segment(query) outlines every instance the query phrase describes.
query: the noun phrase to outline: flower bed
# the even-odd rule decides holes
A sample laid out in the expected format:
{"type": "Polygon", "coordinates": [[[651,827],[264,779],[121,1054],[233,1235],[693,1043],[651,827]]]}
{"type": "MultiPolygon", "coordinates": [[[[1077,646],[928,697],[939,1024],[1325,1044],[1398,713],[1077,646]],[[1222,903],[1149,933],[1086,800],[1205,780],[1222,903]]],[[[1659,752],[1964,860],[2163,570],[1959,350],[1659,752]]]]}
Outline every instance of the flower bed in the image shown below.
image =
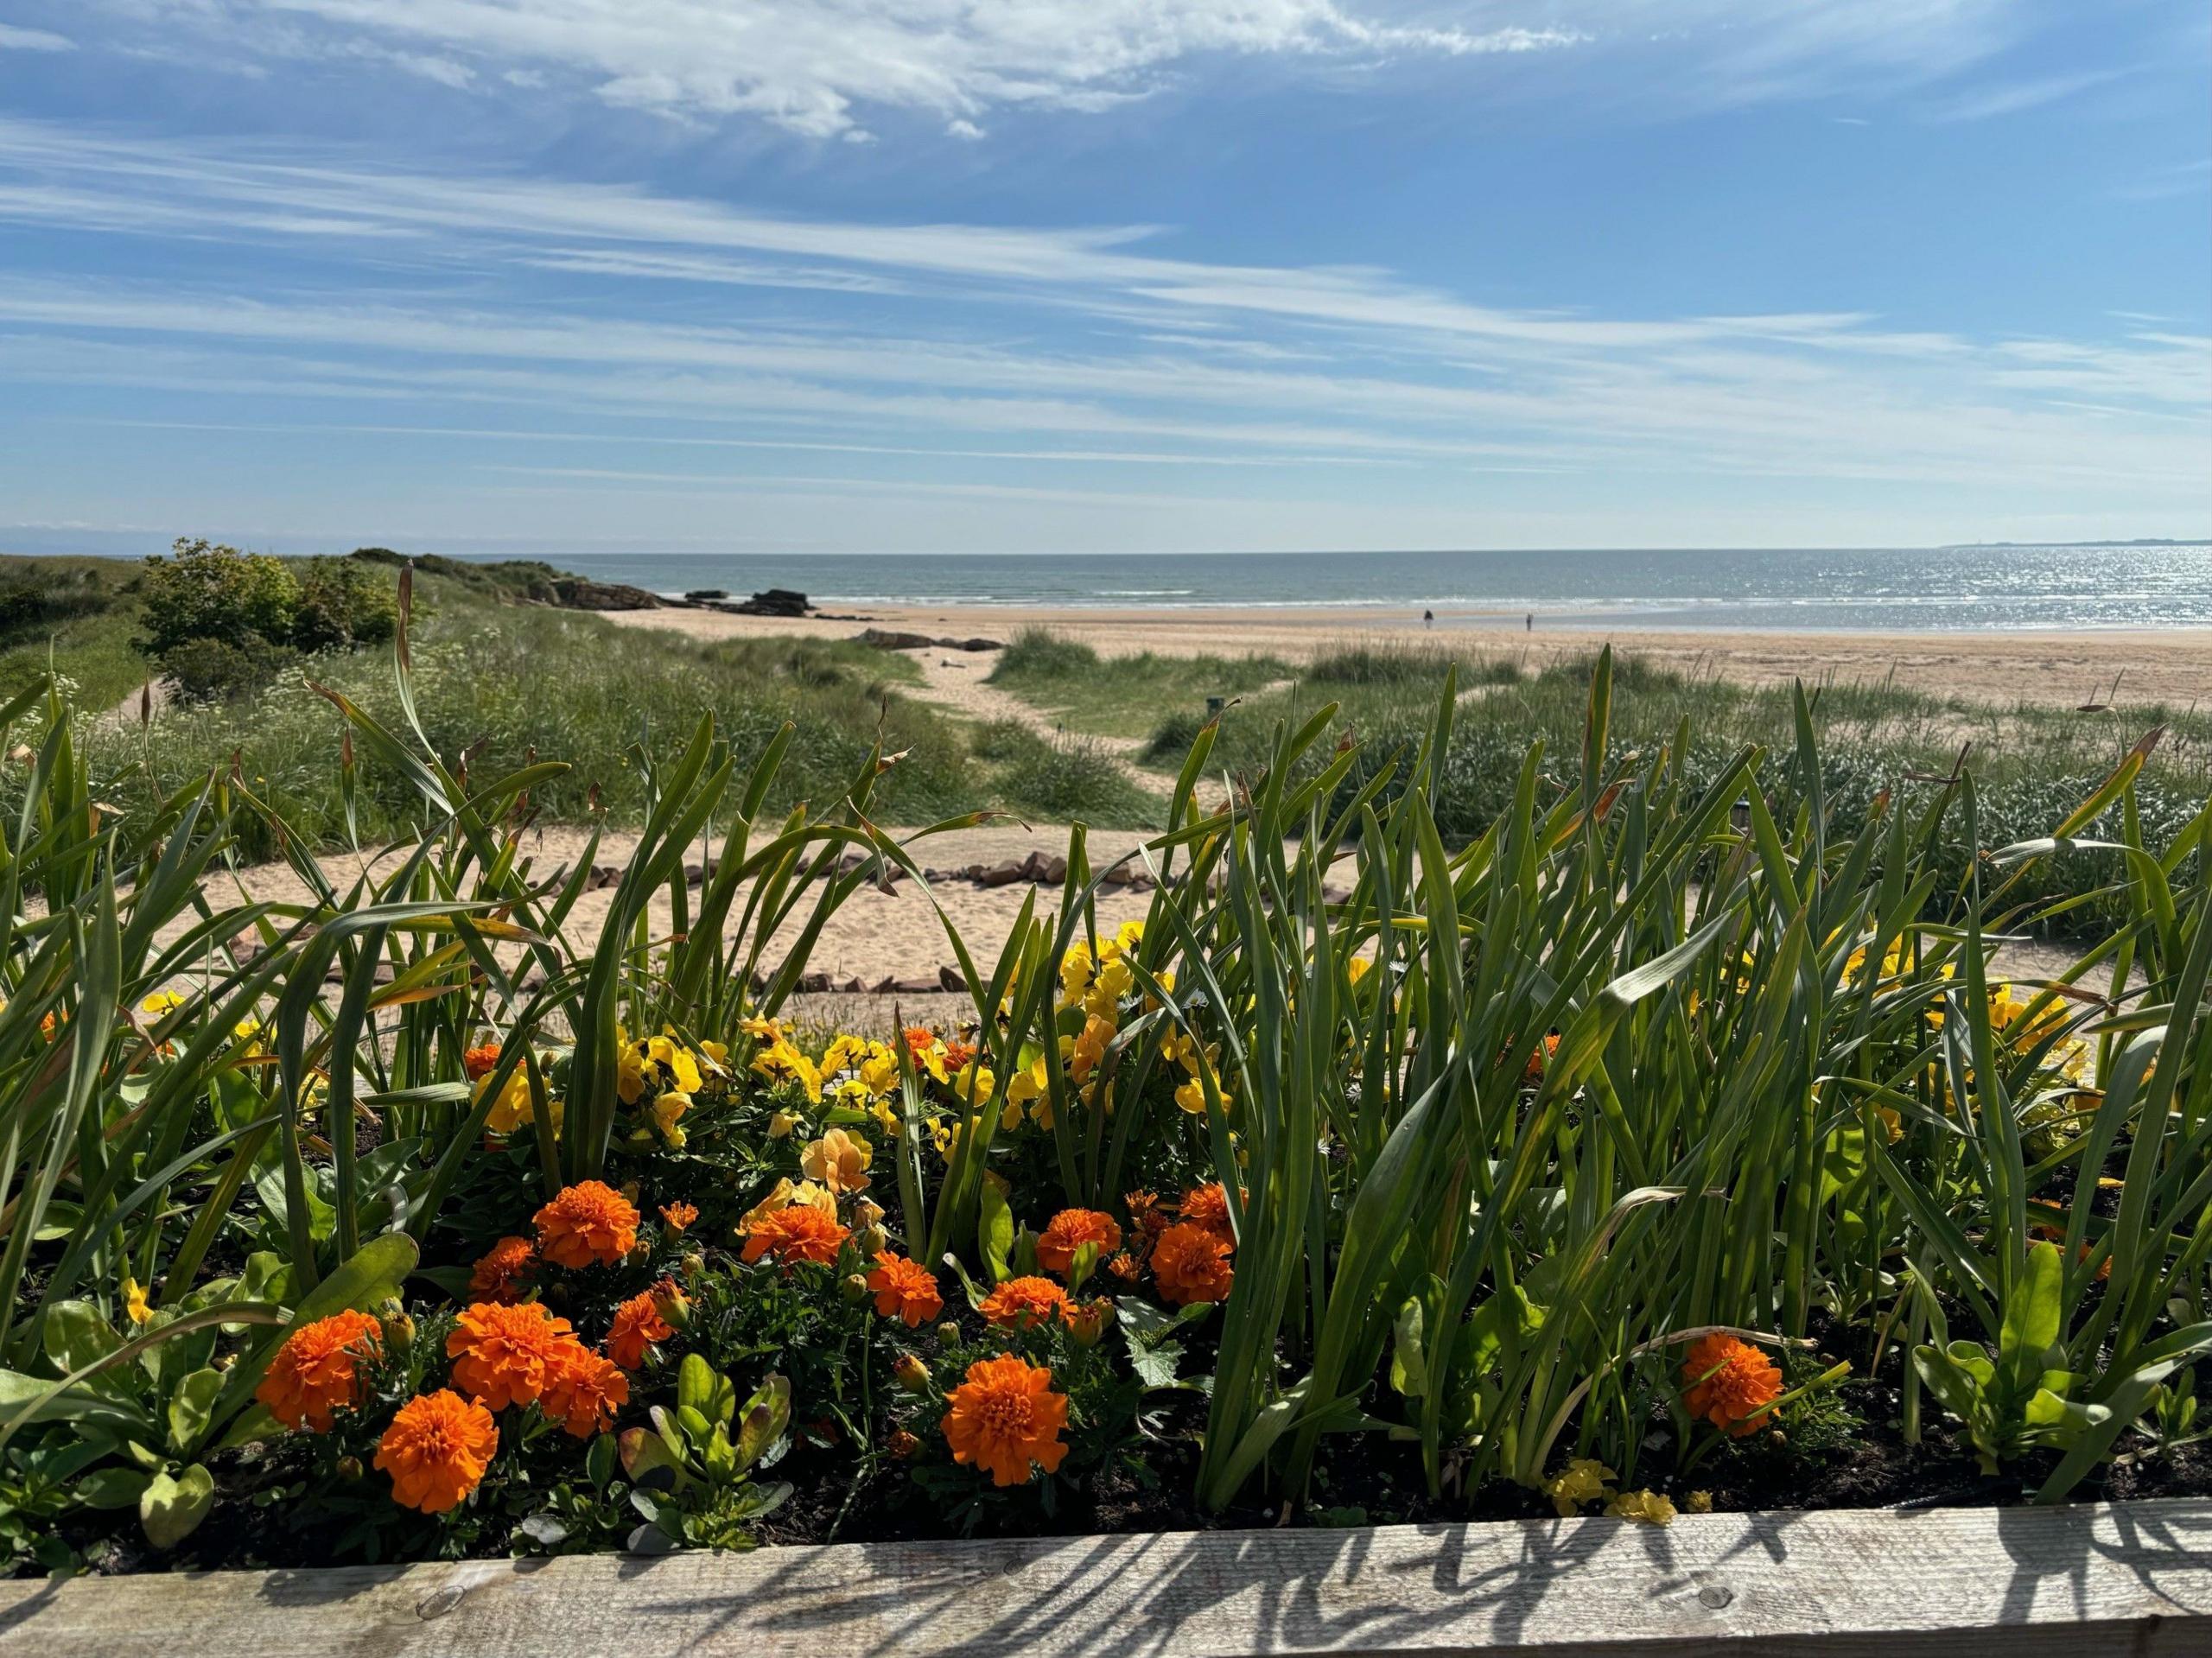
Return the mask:
{"type": "Polygon", "coordinates": [[[18,1573],[709,1551],[838,1541],[1601,1515],[1656,1540],[1735,1509],[2156,1496],[2207,1489],[2197,1395],[2212,1243],[2212,922],[2201,817],[2175,845],[2145,848],[2130,810],[2140,747],[2045,841],[1987,852],[1962,891],[1938,885],[1932,848],[1975,823],[1970,779],[1916,779],[1855,839],[1821,815],[1815,719],[1788,762],[1750,752],[1694,793],[1669,749],[1611,757],[1600,664],[1580,776],[1556,785],[1530,754],[1510,816],[1457,851],[1441,844],[1427,804],[1456,704],[1447,682],[1428,745],[1377,766],[1317,717],[1212,802],[1202,733],[1147,864],[1149,914],[1102,932],[1092,901],[1113,880],[1072,832],[1058,900],[1027,905],[995,958],[944,928],[975,1013],[954,1029],[816,1030],[785,1015],[821,919],[896,867],[919,889],[928,831],[894,840],[868,817],[877,755],[826,815],[755,824],[782,746],[741,765],[710,730],[648,767],[653,813],[595,938],[562,925],[593,864],[537,880],[520,852],[543,764],[486,782],[333,697],[347,758],[412,781],[422,834],[304,905],[217,908],[198,889],[237,813],[272,813],[230,777],[119,818],[71,756],[65,709],[24,698],[1,715],[36,739],[3,877],[45,903],[0,939],[0,1089],[10,1125],[0,1407],[0,1534],[18,1573]],[[2014,875],[2104,822],[2133,921],[2054,981],[2005,978],[2014,875]],[[1341,848],[1357,848],[1353,885],[1324,885],[1341,848]],[[1777,773],[1809,797],[1777,821],[1777,773]]]}

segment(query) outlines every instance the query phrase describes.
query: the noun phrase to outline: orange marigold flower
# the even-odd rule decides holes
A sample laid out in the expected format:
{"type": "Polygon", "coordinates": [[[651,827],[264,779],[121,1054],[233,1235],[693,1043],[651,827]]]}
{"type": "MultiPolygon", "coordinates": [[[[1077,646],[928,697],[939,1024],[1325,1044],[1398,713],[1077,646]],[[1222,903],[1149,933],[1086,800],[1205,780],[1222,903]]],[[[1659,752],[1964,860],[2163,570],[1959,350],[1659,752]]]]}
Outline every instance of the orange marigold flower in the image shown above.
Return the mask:
{"type": "Polygon", "coordinates": [[[540,1253],[547,1259],[563,1267],[580,1268],[594,1263],[611,1264],[622,1259],[635,1246],[639,1212],[632,1201],[600,1181],[587,1180],[564,1189],[534,1215],[540,1253]]]}
{"type": "Polygon", "coordinates": [[[936,1045],[937,1038],[934,1032],[925,1026],[907,1027],[902,1034],[911,1056],[918,1062],[936,1045]]]}
{"type": "Polygon", "coordinates": [[[1113,1256],[1107,1264],[1109,1270],[1117,1277],[1128,1281],[1135,1281],[1141,1273],[1141,1263],[1128,1252],[1125,1250],[1113,1256]]]}
{"type": "Polygon", "coordinates": [[[503,1238],[474,1264],[468,1286],[470,1296],[479,1300],[511,1304],[521,1299],[521,1287],[537,1264],[537,1258],[530,1241],[517,1236],[503,1238]]]}
{"type": "Polygon", "coordinates": [[[1224,1235],[1204,1225],[1185,1220],[1166,1229],[1155,1242],[1150,1262],[1161,1298],[1179,1305],[1224,1300],[1230,1293],[1233,1278],[1230,1246],[1224,1235]]]}
{"type": "Polygon", "coordinates": [[[623,1370],[635,1370],[643,1364],[648,1347],[672,1337],[674,1331],[661,1312],[662,1298],[673,1293],[674,1286],[665,1280],[618,1305],[604,1346],[607,1356],[623,1370]]]}
{"type": "Polygon", "coordinates": [[[699,1211],[695,1205],[685,1202],[678,1202],[672,1204],[660,1205],[659,1211],[664,1223],[671,1230],[679,1233],[684,1231],[697,1219],[699,1211]]]}
{"type": "Polygon", "coordinates": [[[998,1285],[984,1298],[977,1311],[991,1324],[1024,1330],[1057,1319],[1065,1323],[1073,1309],[1063,1288],[1041,1275],[1009,1278],[998,1285]]]}
{"type": "Polygon", "coordinates": [[[958,1071],[965,1069],[976,1056],[978,1050],[975,1045],[955,1038],[946,1039],[944,1061],[948,1071],[958,1071]]]}
{"type": "Polygon", "coordinates": [[[1752,1432],[1773,1413],[1761,1410],[1783,1393],[1781,1372],[1760,1350],[1722,1332],[1701,1337],[1691,1347],[1683,1365],[1683,1375],[1690,1383],[1683,1395],[1684,1405],[1693,1417],[1702,1417],[1738,1438],[1752,1432]]]}
{"type": "Polygon", "coordinates": [[[498,1429],[488,1409],[449,1390],[412,1398],[400,1407],[379,1443],[373,1465],[391,1476],[395,1500],[403,1505],[434,1515],[451,1509],[476,1489],[498,1447],[498,1429]]]}
{"type": "Polygon", "coordinates": [[[561,1420],[568,1433],[580,1439],[588,1438],[610,1426],[618,1409],[628,1401],[631,1384],[623,1369],[610,1359],[572,1340],[558,1349],[547,1369],[546,1388],[539,1403],[548,1418],[561,1420]]]}
{"type": "Polygon", "coordinates": [[[921,1324],[939,1315],[944,1305],[936,1277],[917,1263],[884,1250],[875,1255],[875,1268],[868,1275],[867,1287],[874,1293],[876,1312],[883,1317],[898,1316],[909,1328],[918,1328],[921,1324]]]}
{"type": "Polygon", "coordinates": [[[1233,1238],[1224,1186],[1220,1182],[1215,1182],[1185,1191],[1180,1205],[1180,1215],[1183,1221],[1217,1232],[1226,1240],[1233,1238]]]}
{"type": "Polygon", "coordinates": [[[849,1230],[834,1217],[810,1205],[795,1203],[750,1220],[746,1228],[741,1259],[750,1264],[766,1255],[787,1266],[798,1261],[834,1264],[849,1230]]]}
{"type": "Polygon", "coordinates": [[[942,1428],[956,1460],[991,1474],[995,1486],[1011,1487],[1028,1481],[1034,1464],[1049,1474],[1057,1471],[1068,1450],[1058,1437],[1067,1423],[1067,1395],[1052,1391],[1052,1372],[1010,1354],[979,1361],[969,1368],[964,1382],[950,1393],[942,1428]]]}
{"type": "Polygon", "coordinates": [[[381,1353],[381,1330],[377,1319],[361,1312],[344,1311],[294,1329],[276,1354],[255,1393],[256,1399],[286,1426],[324,1433],[332,1428],[334,1410],[359,1403],[362,1388],[358,1363],[381,1353]]]}
{"type": "Polygon", "coordinates": [[[1100,1260],[1110,1256],[1120,1246],[1122,1230],[1109,1214],[1084,1209],[1069,1209],[1056,1213],[1036,1243],[1038,1262],[1046,1270],[1065,1277],[1071,1271],[1076,1252],[1085,1244],[1095,1245],[1100,1260]]]}
{"type": "Polygon", "coordinates": [[[549,1370],[556,1365],[574,1336],[569,1321],[551,1315],[541,1304],[478,1303],[462,1310],[447,1343],[454,1386],[494,1411],[535,1401],[547,1388],[549,1370]]]}
{"type": "Polygon", "coordinates": [[[471,1082],[480,1081],[497,1068],[501,1049],[499,1043],[492,1042],[470,1048],[463,1055],[463,1065],[466,1075],[471,1082]]]}
{"type": "Polygon", "coordinates": [[[1548,1033],[1531,1054],[1524,1069],[1523,1083],[1532,1085],[1541,1082],[1547,1064],[1558,1051],[1561,1040],[1560,1033],[1554,1032],[1548,1033]]]}

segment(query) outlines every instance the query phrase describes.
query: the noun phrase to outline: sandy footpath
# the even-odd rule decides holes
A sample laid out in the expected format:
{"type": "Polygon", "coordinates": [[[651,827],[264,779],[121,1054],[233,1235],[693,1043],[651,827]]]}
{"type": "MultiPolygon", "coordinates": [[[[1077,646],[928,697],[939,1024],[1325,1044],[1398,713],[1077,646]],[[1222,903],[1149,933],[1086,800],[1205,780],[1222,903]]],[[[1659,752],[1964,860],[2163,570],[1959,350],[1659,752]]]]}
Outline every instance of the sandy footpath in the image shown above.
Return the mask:
{"type": "MultiPolygon", "coordinates": [[[[1933,694],[2000,704],[2024,702],[2069,707],[2108,696],[2117,678],[2122,703],[2171,702],[2183,708],[2212,696],[2212,629],[1952,634],[1796,632],[1554,626],[1540,617],[1534,632],[1523,632],[1522,616],[1471,610],[1440,611],[1432,631],[1415,615],[1364,609],[1059,610],[1003,607],[869,607],[837,619],[764,618],[683,608],[608,613],[613,622],[708,638],[793,636],[850,638],[869,626],[944,637],[1007,638],[1024,626],[1048,626],[1106,654],[1268,652],[1295,660],[1342,643],[1465,642],[1537,667],[1554,658],[1585,656],[1609,640],[1620,651],[1663,665],[1743,682],[1894,683],[1933,694]]],[[[971,675],[980,682],[989,658],[982,657],[971,675]]]]}

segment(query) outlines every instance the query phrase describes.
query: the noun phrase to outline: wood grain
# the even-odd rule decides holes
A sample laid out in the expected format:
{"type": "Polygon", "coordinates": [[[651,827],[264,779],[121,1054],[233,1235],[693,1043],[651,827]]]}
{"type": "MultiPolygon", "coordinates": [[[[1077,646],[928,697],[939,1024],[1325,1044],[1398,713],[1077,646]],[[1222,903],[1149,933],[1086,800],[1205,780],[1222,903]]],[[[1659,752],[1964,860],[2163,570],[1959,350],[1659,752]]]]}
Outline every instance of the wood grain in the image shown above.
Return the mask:
{"type": "Polygon", "coordinates": [[[209,1573],[0,1585],[0,1651],[48,1658],[293,1658],[315,1652],[374,1658],[628,1658],[665,1652],[729,1658],[926,1658],[930,1655],[1036,1655],[1039,1658],[1241,1658],[1283,1653],[1390,1655],[1484,1650],[1858,1655],[1929,1653],[2212,1655],[2212,1497],[2059,1509],[1685,1516],[1663,1531],[1611,1520],[780,1548],[745,1555],[612,1556],[264,1573],[209,1573]]]}

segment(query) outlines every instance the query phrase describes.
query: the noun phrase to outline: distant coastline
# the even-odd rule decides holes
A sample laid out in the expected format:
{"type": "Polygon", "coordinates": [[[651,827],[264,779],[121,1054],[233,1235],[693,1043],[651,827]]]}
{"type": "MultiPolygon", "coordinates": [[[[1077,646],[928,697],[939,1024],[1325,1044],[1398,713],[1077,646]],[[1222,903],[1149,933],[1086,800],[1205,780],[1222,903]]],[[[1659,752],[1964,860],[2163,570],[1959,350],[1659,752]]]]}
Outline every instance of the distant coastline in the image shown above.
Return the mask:
{"type": "Polygon", "coordinates": [[[2063,545],[2036,543],[1923,549],[1116,555],[607,554],[564,558],[579,573],[672,595],[712,588],[738,594],[793,588],[831,609],[901,606],[1058,612],[1249,613],[1288,608],[1376,619],[1395,612],[1461,626],[1535,618],[1536,627],[1936,633],[2124,630],[2212,626],[2212,543],[2149,542],[2063,545]]]}

